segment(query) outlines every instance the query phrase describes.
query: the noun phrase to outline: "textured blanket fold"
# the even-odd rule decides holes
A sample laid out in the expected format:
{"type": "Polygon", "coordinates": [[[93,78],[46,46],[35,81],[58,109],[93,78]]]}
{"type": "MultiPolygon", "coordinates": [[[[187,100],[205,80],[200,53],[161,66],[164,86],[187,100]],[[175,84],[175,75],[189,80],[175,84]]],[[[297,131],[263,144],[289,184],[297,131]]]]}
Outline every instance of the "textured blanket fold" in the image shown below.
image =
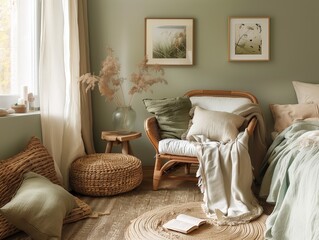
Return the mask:
{"type": "MultiPolygon", "coordinates": [[[[222,225],[233,225],[246,223],[258,217],[262,214],[263,210],[254,195],[251,188],[253,180],[253,176],[252,165],[249,150],[249,141],[250,137],[247,130],[239,133],[236,140],[224,143],[213,141],[202,135],[193,135],[192,137],[197,149],[197,157],[199,161],[199,168],[197,172],[199,179],[199,185],[203,194],[203,209],[208,216],[214,219],[217,224],[222,225]]],[[[265,134],[263,118],[260,112],[258,105],[250,104],[236,111],[236,113],[245,117],[248,121],[253,117],[257,117],[259,126],[257,126],[255,137],[259,146],[255,149],[261,149],[258,167],[260,164],[266,149],[265,138],[265,134]]]]}
{"type": "Polygon", "coordinates": [[[268,161],[267,170],[262,183],[260,192],[260,196],[267,197],[268,202],[276,203],[275,207],[271,215],[267,218],[265,239],[299,240],[300,239],[319,239],[319,199],[318,195],[319,189],[319,121],[313,122],[301,121],[293,124],[278,135],[269,149],[265,157],[268,161]]]}
{"type": "Polygon", "coordinates": [[[261,183],[261,178],[260,171],[261,173],[261,168],[264,164],[265,159],[264,159],[267,149],[266,129],[262,112],[260,106],[252,103],[253,104],[247,104],[242,106],[234,111],[233,113],[245,117],[247,123],[253,118],[257,118],[257,123],[256,128],[252,136],[249,137],[249,152],[252,164],[254,176],[257,182],[261,183]]]}

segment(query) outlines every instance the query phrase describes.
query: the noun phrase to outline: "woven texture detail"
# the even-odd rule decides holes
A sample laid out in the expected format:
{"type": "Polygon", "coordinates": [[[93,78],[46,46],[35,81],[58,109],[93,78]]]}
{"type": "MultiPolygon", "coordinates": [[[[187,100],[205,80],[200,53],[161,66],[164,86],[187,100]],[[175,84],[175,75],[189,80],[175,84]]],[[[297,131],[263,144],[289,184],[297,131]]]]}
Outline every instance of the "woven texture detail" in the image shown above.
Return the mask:
{"type": "Polygon", "coordinates": [[[98,153],[84,156],[77,159],[72,163],[70,170],[70,184],[73,190],[84,195],[95,196],[109,196],[129,191],[140,185],[143,177],[142,166],[141,161],[134,156],[116,153],[98,153]]]}
{"type": "Polygon", "coordinates": [[[64,224],[75,222],[82,219],[89,217],[91,215],[92,211],[91,207],[87,204],[81,200],[79,198],[75,197],[76,205],[77,205],[64,219],[64,224]]]}
{"type": "MultiPolygon", "coordinates": [[[[2,207],[12,199],[22,182],[24,173],[31,171],[39,174],[47,178],[53,183],[61,185],[58,179],[55,171],[53,159],[38,138],[32,137],[25,149],[25,150],[10,158],[0,161],[0,207],[2,207]]],[[[91,213],[91,208],[87,204],[76,198],[77,207],[73,209],[71,213],[65,218],[65,222],[72,222],[88,217],[91,213]]],[[[5,238],[19,231],[16,227],[11,224],[0,214],[0,239],[5,238]]]]}
{"type": "Polygon", "coordinates": [[[125,240],[133,240],[137,239],[142,240],[156,239],[171,240],[227,240],[231,239],[252,240],[264,240],[265,222],[268,216],[264,214],[258,218],[248,223],[236,225],[237,226],[220,226],[214,225],[214,221],[206,216],[201,206],[202,202],[189,202],[191,203],[174,204],[152,210],[144,213],[139,217],[131,221],[131,223],[125,233],[125,240]],[[206,219],[207,223],[187,235],[185,234],[165,229],[162,225],[175,217],[181,213],[200,218],[206,219]]]}

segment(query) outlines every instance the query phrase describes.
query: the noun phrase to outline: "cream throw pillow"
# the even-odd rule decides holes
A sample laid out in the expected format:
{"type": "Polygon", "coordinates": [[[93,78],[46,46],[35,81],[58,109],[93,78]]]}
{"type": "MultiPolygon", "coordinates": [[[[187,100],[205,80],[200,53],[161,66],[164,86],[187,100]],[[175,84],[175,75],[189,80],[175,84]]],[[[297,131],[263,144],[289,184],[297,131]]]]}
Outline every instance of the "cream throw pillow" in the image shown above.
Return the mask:
{"type": "Polygon", "coordinates": [[[297,98],[299,104],[306,103],[319,103],[319,84],[305,83],[304,82],[292,81],[293,85],[297,98]]]}
{"type": "Polygon", "coordinates": [[[75,205],[75,200],[73,196],[62,187],[54,183],[42,176],[33,172],[24,173],[24,178],[22,183],[12,200],[0,209],[0,213],[5,216],[5,218],[19,229],[24,231],[32,237],[32,239],[38,240],[55,239],[61,239],[61,236],[64,217],[71,212],[75,205]]]}
{"type": "Polygon", "coordinates": [[[231,113],[227,112],[215,111],[211,111],[203,109],[196,105],[194,112],[194,116],[192,120],[192,124],[187,134],[186,140],[190,140],[192,135],[204,135],[211,140],[215,141],[219,141],[225,143],[229,141],[234,140],[237,136],[239,132],[238,130],[243,123],[245,119],[244,117],[231,113]]]}
{"type": "Polygon", "coordinates": [[[279,132],[283,131],[284,129],[288,127],[292,124],[297,120],[304,120],[310,118],[315,118],[319,117],[318,104],[309,104],[303,103],[305,104],[288,104],[284,105],[278,104],[270,104],[270,108],[273,116],[274,122],[274,131],[279,132]]]}

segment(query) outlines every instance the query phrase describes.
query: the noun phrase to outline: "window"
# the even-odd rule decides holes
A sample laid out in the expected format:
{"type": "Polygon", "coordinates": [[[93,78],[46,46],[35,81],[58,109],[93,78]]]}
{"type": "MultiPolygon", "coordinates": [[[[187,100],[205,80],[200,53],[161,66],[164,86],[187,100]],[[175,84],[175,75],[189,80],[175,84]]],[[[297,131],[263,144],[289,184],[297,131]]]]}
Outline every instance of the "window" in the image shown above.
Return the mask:
{"type": "Polygon", "coordinates": [[[19,97],[22,97],[22,90],[27,86],[28,92],[38,96],[38,64],[39,50],[40,28],[40,0],[0,0],[0,77],[0,107],[6,108],[16,103],[19,97]]]}

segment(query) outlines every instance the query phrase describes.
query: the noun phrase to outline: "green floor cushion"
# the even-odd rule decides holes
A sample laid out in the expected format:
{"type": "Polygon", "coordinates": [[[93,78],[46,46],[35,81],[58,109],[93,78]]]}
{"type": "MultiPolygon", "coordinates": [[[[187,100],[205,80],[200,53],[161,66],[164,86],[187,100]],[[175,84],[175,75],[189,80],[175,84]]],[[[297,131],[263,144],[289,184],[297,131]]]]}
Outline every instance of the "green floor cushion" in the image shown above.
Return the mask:
{"type": "MultiPolygon", "coordinates": [[[[17,154],[7,159],[0,161],[0,208],[10,202],[15,195],[22,183],[24,178],[23,176],[25,173],[32,172],[36,173],[46,178],[55,184],[62,185],[58,179],[54,166],[54,162],[51,156],[38,138],[32,137],[24,150],[17,154]]],[[[92,211],[90,207],[86,203],[75,197],[76,205],[68,215],[64,219],[64,223],[70,223],[88,217],[92,211]]],[[[0,213],[0,239],[3,239],[19,231],[12,223],[8,222],[6,218],[0,213]]]]}
{"type": "Polygon", "coordinates": [[[75,206],[75,200],[73,196],[61,186],[53,183],[46,178],[33,172],[29,172],[24,175],[23,182],[14,196],[9,202],[0,209],[1,214],[4,215],[7,220],[19,229],[25,232],[35,240],[56,239],[60,239],[62,230],[63,220],[71,211],[75,206]]]}

